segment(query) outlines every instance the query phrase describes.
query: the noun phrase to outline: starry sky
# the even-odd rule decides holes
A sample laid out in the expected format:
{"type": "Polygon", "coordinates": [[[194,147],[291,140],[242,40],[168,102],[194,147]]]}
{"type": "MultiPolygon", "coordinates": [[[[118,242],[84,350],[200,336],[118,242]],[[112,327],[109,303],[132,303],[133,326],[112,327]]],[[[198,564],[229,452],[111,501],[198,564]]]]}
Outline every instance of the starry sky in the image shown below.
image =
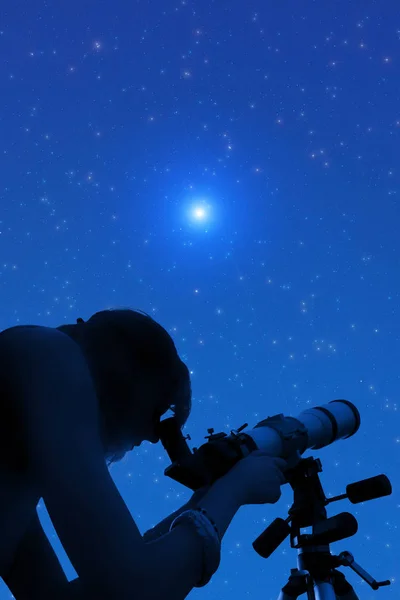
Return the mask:
{"type": "MultiPolygon", "coordinates": [[[[359,521],[359,533],[330,547],[335,554],[347,549],[377,581],[391,579],[392,585],[375,592],[350,569],[341,569],[362,600],[398,598],[400,485],[399,342],[400,244],[399,240],[400,126],[399,78],[400,18],[397,2],[372,0],[328,2],[199,0],[154,1],[92,0],[56,3],[16,0],[0,6],[0,163],[0,282],[2,293],[1,329],[22,323],[58,327],[108,307],[130,307],[147,311],[169,331],[192,374],[193,409],[185,430],[198,447],[211,427],[224,432],[278,413],[295,416],[306,408],[344,397],[357,405],[362,419],[357,435],[310,454],[322,461],[321,483],[328,498],[345,492],[346,484],[383,473],[391,479],[393,495],[359,505],[343,501],[327,507],[328,516],[349,510],[359,521]]],[[[252,550],[252,541],[278,516],[285,518],[294,498],[287,485],[278,504],[241,507],[224,538],[221,566],[208,586],[190,593],[194,599],[275,600],[297,561],[287,538],[267,561],[252,550]]],[[[110,471],[142,534],[186,502],[191,491],[162,474],[170,462],[161,444],[143,443],[110,471]]],[[[42,502],[38,505],[40,518],[70,580],[77,576],[61,547],[42,502]]],[[[8,589],[1,583],[0,600],[11,598],[8,589]]]]}

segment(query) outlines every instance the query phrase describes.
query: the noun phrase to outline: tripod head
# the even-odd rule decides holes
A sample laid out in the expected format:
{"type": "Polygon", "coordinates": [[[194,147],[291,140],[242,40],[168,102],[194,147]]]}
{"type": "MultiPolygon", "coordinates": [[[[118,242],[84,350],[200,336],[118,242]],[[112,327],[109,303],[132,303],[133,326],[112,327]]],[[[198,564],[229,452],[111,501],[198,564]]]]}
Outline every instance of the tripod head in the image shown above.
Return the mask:
{"type": "Polygon", "coordinates": [[[240,460],[258,449],[287,461],[289,469],[285,471],[285,476],[294,493],[294,501],[286,520],[278,518],[254,541],[253,547],[260,556],[268,558],[290,533],[291,548],[297,548],[299,569],[292,569],[288,584],[282,590],[279,600],[292,600],[307,591],[308,600],[358,600],[356,595],[342,573],[335,570],[337,566],[349,566],[375,589],[390,584],[390,581],[377,582],[356,563],[350,553],[344,552],[337,556],[330,555],[329,544],[356,534],[358,527],[357,520],[349,513],[344,513],[328,518],[325,508],[330,503],[347,498],[354,504],[391,494],[392,490],[389,480],[384,474],[350,484],[346,488],[346,494],[329,499],[325,497],[318,474],[323,470],[320,460],[312,457],[301,459],[302,454],[308,449],[320,449],[340,439],[345,439],[357,433],[361,422],[359,413],[355,405],[346,400],[334,400],[325,405],[305,410],[296,419],[279,414],[261,421],[251,430],[246,423],[228,435],[224,431],[216,434],[212,428],[208,429],[207,442],[191,451],[186,442],[191,436],[184,437],[174,416],[159,423],[159,437],[172,463],[163,473],[193,490],[210,485],[225,474],[240,460]],[[301,534],[301,528],[312,527],[312,534],[301,534]]]}
{"type": "MultiPolygon", "coordinates": [[[[322,472],[321,460],[310,457],[301,460],[295,468],[284,473],[294,493],[294,501],[290,509],[288,518],[284,520],[280,518],[275,519],[253,543],[254,550],[264,558],[268,558],[290,534],[290,546],[298,550],[298,569],[292,570],[287,589],[283,588],[282,593],[287,594],[287,598],[295,597],[307,591],[310,598],[314,598],[310,579],[319,582],[329,582],[335,589],[336,594],[332,598],[343,597],[351,599],[356,598],[354,592],[341,573],[333,569],[339,566],[348,566],[353,570],[375,590],[382,586],[390,585],[390,581],[377,582],[356,563],[352,555],[346,551],[337,556],[331,556],[329,548],[329,544],[354,535],[358,530],[358,523],[355,517],[346,511],[328,519],[325,506],[332,503],[346,498],[355,504],[392,494],[392,488],[389,479],[383,474],[347,485],[346,493],[329,499],[325,497],[318,473],[322,472]],[[312,534],[302,534],[301,529],[312,527],[312,534]]],[[[286,600],[285,594],[278,600],[286,600]]],[[[331,598],[326,593],[324,597],[331,598]]]]}

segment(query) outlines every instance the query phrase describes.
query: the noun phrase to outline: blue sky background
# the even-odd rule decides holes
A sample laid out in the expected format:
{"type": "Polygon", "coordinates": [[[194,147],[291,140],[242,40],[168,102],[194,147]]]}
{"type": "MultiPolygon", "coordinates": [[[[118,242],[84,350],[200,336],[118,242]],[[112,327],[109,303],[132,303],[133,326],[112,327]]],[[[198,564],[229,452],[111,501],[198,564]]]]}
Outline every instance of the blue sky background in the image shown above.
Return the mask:
{"type": "MultiPolygon", "coordinates": [[[[322,460],[321,481],[327,496],[344,493],[347,483],[384,473],[392,480],[393,495],[354,507],[346,500],[328,507],[329,516],[348,510],[356,516],[360,531],[353,537],[331,545],[332,553],[348,550],[377,580],[392,579],[392,585],[375,592],[349,569],[342,569],[362,600],[399,598],[400,418],[399,414],[400,170],[400,112],[399,85],[400,16],[397,2],[353,1],[331,2],[195,0],[160,1],[92,0],[55,3],[16,0],[0,6],[0,282],[2,297],[1,328],[23,323],[58,326],[107,307],[129,306],[147,311],[171,333],[193,376],[193,410],[185,431],[191,434],[193,446],[201,444],[209,426],[223,432],[280,412],[295,416],[306,408],[340,397],[356,403],[363,420],[358,435],[311,454],[322,460]]],[[[293,499],[287,485],[278,504],[241,508],[224,539],[221,567],[208,587],[194,591],[190,597],[208,600],[275,600],[297,561],[287,539],[267,561],[253,551],[251,543],[275,516],[285,517],[293,499]]],[[[169,462],[162,446],[145,443],[112,469],[113,477],[142,533],[188,500],[190,491],[162,475],[169,462]]],[[[41,504],[40,517],[70,579],[75,576],[41,504]]],[[[1,583],[0,600],[11,596],[1,583]]]]}

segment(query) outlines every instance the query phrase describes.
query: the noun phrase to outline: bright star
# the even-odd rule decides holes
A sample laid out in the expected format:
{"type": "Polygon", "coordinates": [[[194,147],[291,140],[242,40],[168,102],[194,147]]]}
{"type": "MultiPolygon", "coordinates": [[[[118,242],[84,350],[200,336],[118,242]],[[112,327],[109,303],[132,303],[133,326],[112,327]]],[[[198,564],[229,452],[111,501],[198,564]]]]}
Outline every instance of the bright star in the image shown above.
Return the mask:
{"type": "Polygon", "coordinates": [[[203,232],[208,233],[212,230],[214,230],[219,217],[219,212],[217,217],[217,208],[214,201],[211,205],[207,198],[198,197],[189,199],[187,203],[184,204],[182,213],[181,214],[184,227],[190,227],[192,231],[198,233],[203,232]]]}
{"type": "Polygon", "coordinates": [[[195,223],[200,224],[209,224],[211,219],[211,206],[204,200],[198,200],[189,207],[189,212],[190,220],[195,223]]]}
{"type": "Polygon", "coordinates": [[[194,214],[195,218],[199,220],[203,220],[206,216],[206,212],[205,208],[201,207],[196,207],[194,210],[194,214]]]}

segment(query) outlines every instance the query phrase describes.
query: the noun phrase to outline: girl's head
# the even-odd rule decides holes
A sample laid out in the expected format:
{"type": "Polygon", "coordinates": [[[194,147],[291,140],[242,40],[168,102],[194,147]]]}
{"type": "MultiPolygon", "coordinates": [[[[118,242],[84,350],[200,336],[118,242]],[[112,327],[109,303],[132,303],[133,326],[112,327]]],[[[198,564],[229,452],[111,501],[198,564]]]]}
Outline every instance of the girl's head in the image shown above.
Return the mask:
{"type": "Polygon", "coordinates": [[[103,433],[107,458],[111,463],[121,459],[127,451],[144,440],[148,440],[154,443],[158,441],[157,427],[161,416],[171,409],[182,428],[191,412],[191,387],[189,371],[178,355],[174,342],[166,330],[147,314],[139,310],[125,309],[113,309],[96,312],[86,323],[79,319],[77,325],[58,327],[77,341],[85,352],[93,377],[103,422],[103,433]]]}

